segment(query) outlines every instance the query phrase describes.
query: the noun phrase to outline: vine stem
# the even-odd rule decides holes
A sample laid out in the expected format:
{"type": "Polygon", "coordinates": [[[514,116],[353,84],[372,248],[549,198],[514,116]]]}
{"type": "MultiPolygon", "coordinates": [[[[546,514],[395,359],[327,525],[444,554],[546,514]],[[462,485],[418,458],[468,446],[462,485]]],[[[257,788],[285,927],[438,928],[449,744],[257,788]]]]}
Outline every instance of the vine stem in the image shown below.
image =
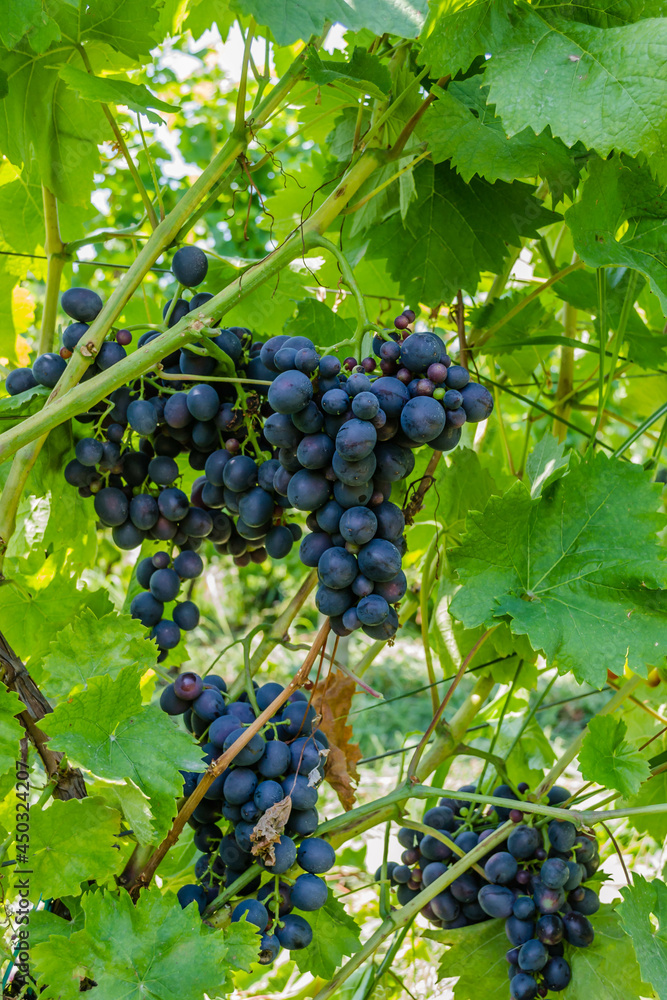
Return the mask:
{"type": "MultiPolygon", "coordinates": [[[[566,403],[572,396],[574,385],[574,348],[569,346],[562,346],[560,352],[560,363],[559,376],[556,396],[558,404],[554,411],[559,417],[569,418],[571,411],[571,406],[566,403]]],[[[564,306],[564,335],[569,338],[576,339],[577,309],[567,302],[564,306]]],[[[553,425],[553,433],[559,442],[564,442],[566,435],[566,425],[557,421],[553,425]]]]}
{"type": "Polygon", "coordinates": [[[45,229],[45,251],[47,258],[47,279],[38,350],[40,354],[50,352],[53,346],[61,278],[66,261],[65,246],[60,235],[57,202],[55,196],[46,186],[42,184],[42,193],[45,229]]]}
{"type": "Polygon", "coordinates": [[[178,813],[170,831],[132,884],[128,886],[128,890],[135,899],[141,888],[149,884],[155,872],[171,847],[175,845],[186,823],[212,783],[233,761],[237,755],[281,707],[295,691],[304,684],[321,649],[326,642],[330,629],[328,617],[321,627],[302,665],[294,677],[285,688],[229,748],[211,764],[204,776],[178,813]]]}

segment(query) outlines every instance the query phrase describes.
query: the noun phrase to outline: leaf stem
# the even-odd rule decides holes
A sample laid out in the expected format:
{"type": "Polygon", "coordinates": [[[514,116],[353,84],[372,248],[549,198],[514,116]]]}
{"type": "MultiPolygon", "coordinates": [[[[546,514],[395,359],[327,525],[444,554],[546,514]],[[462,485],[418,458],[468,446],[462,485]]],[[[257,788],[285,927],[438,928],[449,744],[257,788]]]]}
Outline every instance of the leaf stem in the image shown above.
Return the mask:
{"type": "Polygon", "coordinates": [[[44,246],[47,259],[47,277],[38,350],[40,354],[50,352],[53,348],[61,277],[67,259],[66,248],[60,235],[57,202],[52,192],[42,183],[42,194],[45,229],[45,239],[44,246]]]}

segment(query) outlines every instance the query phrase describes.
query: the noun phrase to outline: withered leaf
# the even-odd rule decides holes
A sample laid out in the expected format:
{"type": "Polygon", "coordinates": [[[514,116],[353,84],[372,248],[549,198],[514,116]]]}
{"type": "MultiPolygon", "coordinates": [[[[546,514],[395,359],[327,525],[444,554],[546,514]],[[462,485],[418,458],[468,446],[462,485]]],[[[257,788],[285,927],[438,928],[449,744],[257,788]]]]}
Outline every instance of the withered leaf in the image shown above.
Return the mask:
{"type": "Polygon", "coordinates": [[[336,792],[344,809],[349,810],[354,805],[359,775],[357,764],[362,756],[359,746],[351,742],[353,731],[347,720],[356,686],[355,681],[339,670],[317,684],[313,691],[312,705],[322,718],[320,727],[330,741],[330,751],[327,758],[325,773],[326,779],[336,792]]]}
{"type": "Polygon", "coordinates": [[[292,809],[292,800],[290,795],[268,808],[257,823],[250,836],[252,844],[251,852],[255,856],[260,856],[268,865],[275,865],[275,857],[274,844],[280,840],[292,809]]]}

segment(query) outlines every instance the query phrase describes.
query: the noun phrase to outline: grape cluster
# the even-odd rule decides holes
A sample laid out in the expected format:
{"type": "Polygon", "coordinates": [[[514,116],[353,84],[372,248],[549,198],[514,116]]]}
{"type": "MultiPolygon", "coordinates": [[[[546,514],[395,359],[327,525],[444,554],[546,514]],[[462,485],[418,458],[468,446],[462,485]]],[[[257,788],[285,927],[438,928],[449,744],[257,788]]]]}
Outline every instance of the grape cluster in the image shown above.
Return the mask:
{"type": "MultiPolygon", "coordinates": [[[[473,819],[467,802],[444,798],[425,814],[423,823],[448,838],[466,855],[510,818],[516,825],[505,842],[480,860],[485,878],[470,868],[424,906],[421,913],[437,927],[451,929],[502,917],[511,949],[507,952],[511,1000],[533,1000],[565,989],[571,980],[571,969],[566,957],[565,944],[577,949],[589,946],[594,939],[594,930],[588,918],[600,908],[599,896],[583,883],[595,874],[600,863],[597,841],[591,836],[579,832],[572,822],[554,819],[546,826],[546,839],[541,830],[524,823],[519,800],[516,809],[496,807],[484,816],[473,819]]],[[[404,906],[460,859],[460,855],[438,837],[403,827],[397,836],[404,850],[400,863],[387,862],[386,874],[391,886],[397,888],[398,903],[404,906]]],[[[549,805],[558,805],[569,798],[569,791],[556,785],[548,794],[549,805]]],[[[517,799],[514,790],[503,784],[492,793],[500,798],[517,799]]],[[[475,792],[475,785],[465,785],[459,791],[475,792]]],[[[517,786],[521,795],[529,790],[525,783],[517,786]]],[[[375,874],[376,881],[382,879],[382,867],[375,874]]]]}
{"type": "Polygon", "coordinates": [[[281,336],[270,339],[260,350],[260,361],[273,375],[267,398],[273,412],[264,425],[264,437],[280,451],[273,486],[294,507],[308,513],[307,524],[312,533],[301,541],[300,558],[306,566],[317,567],[319,582],[316,598],[317,608],[331,619],[332,631],[341,636],[360,628],[374,639],[390,639],[399,627],[394,605],[405,595],[406,579],[400,565],[405,548],[403,511],[389,500],[393,484],[410,476],[415,464],[413,450],[426,442],[435,450],[449,450],[458,443],[463,422],[484,420],[492,411],[493,401],[486,388],[471,382],[466,368],[452,364],[441,339],[433,333],[406,333],[416,314],[408,309],[395,320],[396,331],[386,340],[377,335],[372,343],[380,364],[373,358],[339,360],[331,355],[320,356],[307,338],[281,336]]]}
{"type": "MultiPolygon", "coordinates": [[[[329,890],[322,876],[334,865],[335,853],[327,841],[313,836],[318,826],[318,787],[323,778],[328,740],[322,730],[313,730],[315,712],[303,693],[298,690],[236,756],[233,763],[211,784],[191,816],[195,846],[202,852],[195,865],[196,881],[181,887],[177,895],[183,908],[195,900],[200,912],[256,862],[260,863],[270,879],[255,878],[237,893],[245,898],[233,905],[231,921],[244,919],[258,928],[260,963],[270,964],[282,948],[292,950],[309,946],[313,931],[303,913],[314,912],[326,904],[329,890]],[[266,851],[261,823],[267,812],[280,804],[281,818],[270,851],[266,851]],[[294,877],[295,865],[303,871],[294,877]]],[[[213,674],[202,678],[194,672],[184,672],[161,691],[160,707],[171,716],[183,715],[186,726],[200,740],[204,760],[208,765],[233,745],[249,724],[285,689],[275,681],[253,686],[253,694],[231,702],[223,679],[213,674]]],[[[185,797],[192,794],[203,774],[183,771],[185,797]]]]}
{"type": "MultiPolygon", "coordinates": [[[[176,567],[201,565],[184,552],[197,552],[206,538],[238,565],[286,557],[298,540],[300,562],[318,572],[317,606],[339,636],[360,628],[373,639],[390,640],[399,626],[396,607],[408,587],[401,565],[406,548],[404,511],[390,500],[393,485],[409,477],[415,466],[414,450],[424,444],[443,452],[458,444],[463,423],[484,420],[494,407],[486,388],[470,380],[466,368],[452,364],[442,340],[432,332],[410,332],[416,316],[409,308],[394,320],[395,330],[372,338],[375,357],[339,359],[331,354],[320,355],[308,337],[284,335],[256,342],[247,328],[209,329],[210,341],[234,369],[237,381],[228,382],[218,372],[219,359],[204,350],[201,338],[164,358],[159,370],[116,390],[77,420],[94,426],[94,433],[77,441],[75,458],[65,468],[65,478],[84,497],[93,497],[96,514],[120,549],[134,549],[147,539],[182,550],[167,566],[153,564],[159,580],[191,579],[176,567]],[[186,452],[191,468],[204,474],[195,480],[189,498],[178,484],[182,474],[176,458],[186,452]],[[304,512],[310,533],[303,537],[300,525],[287,519],[289,510],[304,512]]],[[[89,288],[71,288],[62,295],[61,305],[73,322],[64,331],[61,355],[41,355],[31,369],[15,369],[5,382],[9,393],[18,393],[38,382],[52,387],[104,304],[89,288]]],[[[155,593],[154,576],[145,560],[141,585],[150,592],[133,601],[132,612],[153,630],[162,655],[178,641],[178,617],[190,623],[196,614],[182,611],[165,620],[158,605],[169,600],[155,593]]],[[[207,257],[198,247],[186,246],[174,254],[172,269],[181,286],[193,288],[207,276],[207,257]]],[[[132,338],[130,330],[118,330],[101,347],[86,374],[87,378],[121,361],[132,338]]],[[[169,299],[163,313],[166,328],[199,310],[211,293],[197,293],[190,299],[169,299]]],[[[163,335],[164,331],[150,330],[139,336],[138,348],[163,335]]]]}

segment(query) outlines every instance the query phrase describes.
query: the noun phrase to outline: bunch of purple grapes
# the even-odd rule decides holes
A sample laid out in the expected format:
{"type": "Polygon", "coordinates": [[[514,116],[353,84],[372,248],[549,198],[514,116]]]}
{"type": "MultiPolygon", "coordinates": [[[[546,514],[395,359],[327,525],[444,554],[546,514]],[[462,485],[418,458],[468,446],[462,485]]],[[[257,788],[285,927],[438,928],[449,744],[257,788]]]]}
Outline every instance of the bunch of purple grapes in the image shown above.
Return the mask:
{"type": "MultiPolygon", "coordinates": [[[[257,342],[246,328],[220,329],[210,340],[228,361],[221,369],[217,357],[202,352],[202,333],[193,331],[193,342],[165,357],[159,369],[117,390],[77,420],[94,426],[93,433],[76,441],[75,458],[65,467],[65,478],[84,497],[93,497],[95,512],[119,548],[133,550],[146,541],[170,545],[172,553],[156,552],[153,574],[145,558],[140,585],[150,592],[133,601],[132,613],[152,630],[163,658],[197,616],[176,606],[168,618],[164,606],[178,579],[192,579],[201,572],[200,560],[191,558],[208,538],[218,553],[232,556],[238,566],[285,558],[298,540],[300,562],[318,571],[317,605],[339,636],[360,628],[373,639],[390,640],[399,626],[396,607],[408,587],[401,561],[406,549],[404,512],[390,500],[393,486],[411,475],[415,465],[414,450],[425,444],[438,451],[451,450],[459,441],[463,423],[487,419],[494,405],[488,390],[470,380],[466,368],[452,364],[442,340],[433,333],[410,333],[416,315],[407,308],[394,322],[395,330],[373,338],[374,357],[344,359],[319,354],[310,338],[284,335],[257,342]],[[191,468],[202,472],[188,496],[179,486],[182,473],[176,458],[185,453],[191,468]],[[301,540],[302,528],[287,517],[290,509],[304,512],[310,533],[301,540]],[[224,380],[231,366],[240,385],[224,380]]],[[[16,369],[7,377],[6,390],[15,395],[37,384],[54,386],[73,351],[85,346],[86,333],[104,305],[95,291],[73,287],[62,295],[62,308],[73,321],[64,331],[62,352],[40,356],[31,369],[16,369]]],[[[188,245],[175,254],[171,267],[181,286],[192,288],[205,279],[209,262],[202,250],[188,245]]],[[[86,373],[86,379],[122,361],[133,338],[130,331],[118,330],[103,344],[86,373]]],[[[191,314],[194,318],[211,293],[197,293],[190,299],[168,300],[163,313],[166,329],[191,314]]],[[[165,329],[143,332],[137,348],[164,335],[165,329]]]]}
{"type": "MultiPolygon", "coordinates": [[[[268,877],[257,876],[235,894],[244,898],[232,905],[231,921],[246,920],[257,928],[260,963],[271,964],[282,948],[292,950],[307,947],[314,936],[306,915],[326,905],[329,892],[323,876],[334,864],[335,852],[327,841],[314,836],[319,822],[316,805],[329,743],[325,734],[314,726],[316,714],[303,692],[297,691],[236,756],[233,763],[211,783],[190,819],[195,845],[201,853],[195,864],[195,881],[178,889],[178,900],[184,908],[194,901],[201,912],[258,861],[268,877]],[[280,804],[283,831],[272,845],[272,855],[252,850],[261,834],[260,824],[267,811],[280,804]]],[[[279,683],[268,682],[232,702],[222,677],[185,672],[161,691],[160,707],[170,716],[182,715],[187,728],[200,740],[204,760],[208,765],[226,751],[284,689],[279,683]]],[[[183,796],[191,796],[203,774],[183,771],[183,796]]]]}
{"type": "MultiPolygon", "coordinates": [[[[578,831],[572,821],[552,819],[544,831],[524,822],[519,801],[516,809],[498,807],[477,818],[464,800],[443,799],[425,814],[423,823],[447,837],[466,855],[509,819],[516,823],[505,844],[496,847],[481,859],[484,877],[470,868],[423,906],[421,913],[437,927],[453,929],[495,918],[504,918],[506,934],[511,946],[508,955],[511,1000],[533,1000],[565,989],[572,978],[566,948],[586,948],[594,941],[594,930],[588,918],[600,908],[599,896],[583,883],[598,870],[600,859],[596,838],[578,831]]],[[[401,905],[409,903],[460,859],[460,855],[435,835],[402,828],[397,837],[405,849],[400,863],[388,862],[385,873],[401,905]]],[[[556,785],[548,794],[549,805],[559,805],[569,798],[569,791],[556,785]]],[[[519,799],[509,786],[501,785],[492,794],[506,799],[519,799]]],[[[525,794],[529,788],[525,783],[518,786],[519,794],[525,794]]],[[[475,785],[466,785],[460,791],[475,792],[475,785]]],[[[375,873],[376,880],[382,879],[382,867],[375,873]]]]}

